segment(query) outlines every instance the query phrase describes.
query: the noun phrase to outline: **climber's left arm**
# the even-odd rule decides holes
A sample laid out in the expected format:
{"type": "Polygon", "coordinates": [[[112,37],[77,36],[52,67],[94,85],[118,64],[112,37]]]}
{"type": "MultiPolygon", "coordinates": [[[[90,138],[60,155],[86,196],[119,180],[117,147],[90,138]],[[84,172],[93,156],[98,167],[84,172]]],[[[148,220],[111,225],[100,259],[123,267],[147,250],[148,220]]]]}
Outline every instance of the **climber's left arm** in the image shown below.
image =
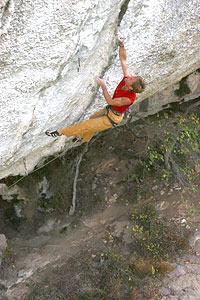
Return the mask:
{"type": "Polygon", "coordinates": [[[126,105],[130,105],[132,103],[130,99],[126,97],[121,97],[112,99],[110,95],[107,90],[105,80],[103,79],[98,78],[100,77],[95,77],[96,80],[101,87],[103,92],[104,97],[106,101],[108,104],[109,105],[121,106],[126,105]]]}

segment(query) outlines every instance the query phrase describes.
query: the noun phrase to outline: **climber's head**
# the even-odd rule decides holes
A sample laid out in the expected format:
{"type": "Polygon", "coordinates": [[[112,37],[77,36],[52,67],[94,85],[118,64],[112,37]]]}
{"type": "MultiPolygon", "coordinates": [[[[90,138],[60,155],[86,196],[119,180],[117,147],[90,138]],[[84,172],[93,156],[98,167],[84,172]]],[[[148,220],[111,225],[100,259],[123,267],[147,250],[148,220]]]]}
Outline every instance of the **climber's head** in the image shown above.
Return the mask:
{"type": "Polygon", "coordinates": [[[146,84],[144,80],[141,76],[131,76],[135,78],[135,79],[131,86],[133,92],[137,93],[141,93],[145,90],[146,86],[146,84]]]}
{"type": "Polygon", "coordinates": [[[126,90],[132,91],[136,93],[142,93],[144,90],[146,86],[146,84],[143,78],[139,76],[129,76],[125,78],[125,82],[126,90]]]}

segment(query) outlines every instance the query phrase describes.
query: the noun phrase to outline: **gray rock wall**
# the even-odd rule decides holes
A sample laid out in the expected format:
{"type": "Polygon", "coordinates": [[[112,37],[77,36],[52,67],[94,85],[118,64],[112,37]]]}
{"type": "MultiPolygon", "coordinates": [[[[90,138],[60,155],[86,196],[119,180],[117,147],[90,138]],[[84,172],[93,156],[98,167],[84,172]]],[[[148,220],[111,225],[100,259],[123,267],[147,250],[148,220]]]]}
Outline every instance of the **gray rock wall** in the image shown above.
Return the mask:
{"type": "Polygon", "coordinates": [[[199,48],[199,18],[200,12],[198,0],[153,0],[132,0],[128,1],[118,0],[107,1],[89,0],[85,1],[75,0],[40,0],[36,1],[4,0],[0,2],[0,115],[1,119],[0,132],[1,137],[0,152],[0,179],[9,175],[27,174],[44,158],[61,150],[65,147],[71,147],[70,139],[64,137],[54,140],[45,136],[44,131],[48,128],[57,128],[66,126],[88,117],[93,111],[105,105],[105,101],[100,93],[94,79],[95,75],[101,75],[106,71],[109,92],[113,93],[115,86],[122,76],[122,72],[119,62],[117,45],[115,37],[121,17],[122,19],[119,29],[126,37],[126,47],[130,69],[135,75],[139,74],[145,78],[148,84],[147,91],[136,99],[138,103],[145,99],[163,91],[200,67],[199,48]],[[129,4],[123,16],[121,8],[123,4],[129,4]]]}

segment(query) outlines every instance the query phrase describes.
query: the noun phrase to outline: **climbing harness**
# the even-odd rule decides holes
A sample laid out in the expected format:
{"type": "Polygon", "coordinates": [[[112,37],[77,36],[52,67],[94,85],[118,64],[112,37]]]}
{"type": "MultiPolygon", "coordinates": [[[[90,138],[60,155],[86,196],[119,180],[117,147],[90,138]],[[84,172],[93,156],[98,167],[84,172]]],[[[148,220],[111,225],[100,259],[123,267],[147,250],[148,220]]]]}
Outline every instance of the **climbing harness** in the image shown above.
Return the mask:
{"type": "Polygon", "coordinates": [[[116,109],[115,111],[111,105],[108,105],[109,108],[115,115],[120,116],[123,114],[119,112],[116,111],[116,109]]]}
{"type": "Polygon", "coordinates": [[[118,113],[116,110],[115,112],[111,105],[107,105],[106,108],[107,112],[107,116],[109,120],[113,127],[116,127],[118,124],[111,119],[108,114],[109,114],[109,108],[115,115],[120,116],[121,114],[122,113],[118,113]]]}
{"type": "MultiPolygon", "coordinates": [[[[113,127],[117,127],[118,124],[113,121],[109,116],[108,114],[109,112],[109,108],[115,115],[119,116],[123,113],[117,112],[116,109],[115,111],[111,105],[107,105],[106,107],[107,111],[107,116],[109,120],[113,127]]],[[[131,110],[130,107],[128,107],[124,114],[123,118],[124,120],[129,119],[131,120],[132,118],[131,114],[131,110]]]]}

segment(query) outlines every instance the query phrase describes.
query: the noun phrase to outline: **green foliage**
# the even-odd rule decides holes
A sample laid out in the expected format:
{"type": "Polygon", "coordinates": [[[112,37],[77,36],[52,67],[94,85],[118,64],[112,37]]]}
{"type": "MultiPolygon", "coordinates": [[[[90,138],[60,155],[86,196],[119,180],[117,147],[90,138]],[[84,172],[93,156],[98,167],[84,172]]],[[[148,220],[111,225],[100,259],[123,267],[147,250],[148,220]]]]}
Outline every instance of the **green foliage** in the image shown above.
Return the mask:
{"type": "Polygon", "coordinates": [[[156,120],[152,121],[148,120],[151,130],[151,134],[153,134],[154,138],[151,143],[147,148],[147,154],[148,158],[144,164],[147,171],[155,171],[159,177],[168,182],[170,179],[174,179],[183,186],[187,185],[191,185],[195,177],[195,165],[198,165],[200,160],[200,141],[199,137],[200,129],[200,121],[199,116],[195,113],[191,113],[187,118],[178,113],[166,113],[158,114],[156,120]]]}
{"type": "Polygon", "coordinates": [[[15,258],[16,253],[15,252],[13,248],[12,247],[12,241],[7,241],[7,245],[3,250],[2,262],[2,266],[3,268],[5,267],[12,266],[10,267],[14,266],[15,258]]]}
{"type": "Polygon", "coordinates": [[[149,256],[153,256],[153,258],[159,258],[167,254],[167,251],[166,246],[162,239],[164,231],[164,227],[160,222],[156,216],[155,211],[152,207],[148,206],[146,206],[135,209],[132,215],[132,219],[134,222],[131,229],[131,234],[132,238],[136,239],[136,243],[139,248],[143,248],[142,252],[144,253],[146,257],[149,256]]]}
{"type": "MultiPolygon", "coordinates": [[[[168,259],[169,256],[175,254],[181,247],[182,241],[176,234],[174,230],[162,222],[157,216],[154,208],[148,205],[143,206],[138,206],[134,211],[132,215],[132,221],[133,221],[131,229],[131,237],[134,239],[136,248],[135,249],[137,254],[143,258],[162,259],[168,259]]],[[[155,274],[154,270],[151,272],[155,274]]]]}
{"type": "Polygon", "coordinates": [[[127,284],[133,279],[133,270],[131,269],[129,264],[124,256],[117,253],[113,251],[110,250],[105,253],[106,262],[105,260],[106,271],[108,272],[108,278],[109,276],[111,281],[112,281],[114,276],[115,279],[118,283],[118,285],[122,285],[127,284]]]}

